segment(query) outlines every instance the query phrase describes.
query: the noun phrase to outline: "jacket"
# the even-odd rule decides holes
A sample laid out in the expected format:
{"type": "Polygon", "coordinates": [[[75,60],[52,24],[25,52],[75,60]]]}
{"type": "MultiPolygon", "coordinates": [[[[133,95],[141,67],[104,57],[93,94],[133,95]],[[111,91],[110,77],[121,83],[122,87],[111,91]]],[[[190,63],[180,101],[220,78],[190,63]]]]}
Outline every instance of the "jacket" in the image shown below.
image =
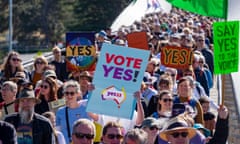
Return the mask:
{"type": "MultiPolygon", "coordinates": [[[[46,118],[36,113],[34,113],[32,124],[32,128],[33,144],[55,144],[55,139],[53,129],[49,120],[46,118]]],[[[20,115],[17,113],[16,113],[8,115],[5,119],[5,121],[10,123],[14,125],[15,129],[17,129],[20,122],[20,115]]]]}
{"type": "Polygon", "coordinates": [[[218,117],[216,124],[215,132],[212,138],[207,144],[226,144],[229,133],[229,115],[226,119],[222,119],[218,117]]]}

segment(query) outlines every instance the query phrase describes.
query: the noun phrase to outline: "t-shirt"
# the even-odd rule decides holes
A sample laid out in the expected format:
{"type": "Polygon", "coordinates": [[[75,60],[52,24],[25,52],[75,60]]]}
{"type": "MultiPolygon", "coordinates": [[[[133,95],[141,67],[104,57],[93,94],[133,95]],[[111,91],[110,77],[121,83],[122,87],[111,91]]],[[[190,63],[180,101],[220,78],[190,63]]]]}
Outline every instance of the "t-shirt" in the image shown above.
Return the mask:
{"type": "Polygon", "coordinates": [[[17,138],[18,144],[32,144],[33,142],[32,128],[31,123],[29,124],[19,124],[19,125],[16,130],[17,132],[17,138]]]}
{"type": "MultiPolygon", "coordinates": [[[[73,108],[75,109],[68,108],[68,115],[69,121],[70,135],[71,135],[74,122],[79,119],[82,118],[92,119],[88,116],[88,115],[86,111],[87,100],[82,100],[80,101],[79,102],[80,106],[77,108],[73,108]]],[[[62,132],[66,141],[66,143],[69,143],[69,139],[70,140],[68,136],[67,124],[66,119],[66,106],[60,108],[59,109],[56,113],[56,126],[58,130],[62,132]]]]}

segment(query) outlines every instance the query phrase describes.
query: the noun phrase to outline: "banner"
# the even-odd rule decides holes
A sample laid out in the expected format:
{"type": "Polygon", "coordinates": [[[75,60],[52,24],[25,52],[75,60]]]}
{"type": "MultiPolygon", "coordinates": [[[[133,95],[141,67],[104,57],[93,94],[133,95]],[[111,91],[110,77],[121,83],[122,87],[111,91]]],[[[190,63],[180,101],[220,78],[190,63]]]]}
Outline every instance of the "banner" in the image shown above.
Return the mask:
{"type": "Polygon", "coordinates": [[[149,50],[147,38],[147,36],[146,32],[134,32],[127,35],[128,46],[130,47],[142,49],[149,50]]]}
{"type": "Polygon", "coordinates": [[[228,0],[167,0],[168,2],[172,4],[172,5],[185,10],[196,13],[201,15],[215,17],[222,18],[226,18],[227,16],[227,8],[228,0]]]}
{"type": "Polygon", "coordinates": [[[93,71],[95,67],[96,59],[96,50],[94,40],[94,32],[69,32],[67,33],[66,34],[66,59],[67,69],[70,71],[77,71],[86,70],[93,71]]]}
{"type": "Polygon", "coordinates": [[[144,74],[148,62],[149,54],[150,56],[150,51],[143,50],[115,45],[108,44],[104,43],[103,45],[94,75],[93,83],[95,84],[95,89],[92,93],[89,99],[87,107],[87,111],[90,112],[107,115],[131,119],[136,105],[136,101],[133,95],[133,93],[140,90],[140,86],[142,82],[144,74]]]}
{"type": "Polygon", "coordinates": [[[184,69],[189,67],[190,64],[191,66],[193,59],[193,53],[191,49],[187,48],[178,47],[174,46],[167,46],[163,48],[161,54],[161,64],[165,66],[174,68],[179,69],[184,69]]]}
{"type": "Polygon", "coordinates": [[[216,22],[213,24],[214,40],[214,73],[217,74],[227,74],[233,72],[238,72],[239,60],[239,30],[240,24],[239,26],[239,21],[228,21],[224,22],[216,22]]]}

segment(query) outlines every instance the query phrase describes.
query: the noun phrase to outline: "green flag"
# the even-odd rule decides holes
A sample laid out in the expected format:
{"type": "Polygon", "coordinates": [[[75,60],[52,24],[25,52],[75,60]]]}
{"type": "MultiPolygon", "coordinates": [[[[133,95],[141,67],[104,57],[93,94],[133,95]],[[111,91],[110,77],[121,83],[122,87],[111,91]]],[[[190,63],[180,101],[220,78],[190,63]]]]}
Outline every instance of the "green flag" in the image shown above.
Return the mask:
{"type": "Polygon", "coordinates": [[[185,10],[188,11],[202,15],[206,16],[222,18],[227,18],[227,14],[228,0],[167,0],[168,2],[172,4],[172,5],[185,10]]]}

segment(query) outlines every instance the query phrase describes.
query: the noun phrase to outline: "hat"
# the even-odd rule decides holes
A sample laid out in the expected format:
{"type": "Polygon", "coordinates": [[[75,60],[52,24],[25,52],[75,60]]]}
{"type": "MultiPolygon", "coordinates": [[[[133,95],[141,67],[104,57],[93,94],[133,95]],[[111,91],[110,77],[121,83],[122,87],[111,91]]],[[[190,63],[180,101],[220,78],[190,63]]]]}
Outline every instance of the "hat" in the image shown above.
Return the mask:
{"type": "Polygon", "coordinates": [[[180,103],[175,103],[172,108],[172,117],[175,117],[179,115],[180,114],[184,113],[186,109],[185,105],[180,103]]]}
{"type": "Polygon", "coordinates": [[[196,129],[195,129],[192,127],[188,126],[187,122],[183,119],[179,117],[175,117],[175,118],[170,119],[166,124],[163,129],[163,130],[160,134],[161,139],[166,140],[164,141],[168,141],[167,136],[168,135],[175,131],[180,130],[184,130],[188,131],[188,137],[189,139],[193,138],[196,134],[196,129]]]}
{"type": "Polygon", "coordinates": [[[17,84],[20,85],[32,84],[29,80],[24,78],[25,79],[22,79],[18,80],[17,84]]]}
{"type": "Polygon", "coordinates": [[[56,74],[54,70],[46,70],[43,75],[44,75],[45,79],[47,77],[52,77],[57,78],[56,74]]]}
{"type": "Polygon", "coordinates": [[[80,78],[82,77],[86,77],[90,80],[88,81],[92,81],[93,78],[91,74],[87,71],[82,71],[84,72],[81,72],[79,76],[80,78]]]}
{"type": "Polygon", "coordinates": [[[211,135],[211,133],[209,129],[205,128],[202,124],[198,123],[195,123],[193,126],[193,128],[200,130],[203,130],[203,133],[205,137],[207,137],[211,135]]]}
{"type": "Polygon", "coordinates": [[[146,72],[145,71],[143,80],[145,84],[154,84],[157,80],[158,79],[154,76],[151,76],[150,73],[146,72]]]}
{"type": "Polygon", "coordinates": [[[156,119],[152,117],[148,117],[144,119],[141,125],[141,128],[147,127],[151,127],[155,126],[159,128],[160,126],[160,124],[157,119],[156,119]]]}
{"type": "Polygon", "coordinates": [[[18,103],[20,99],[25,98],[30,99],[34,99],[37,104],[41,102],[41,100],[36,98],[33,90],[25,88],[21,91],[20,92],[17,99],[14,101],[18,103]]]}
{"type": "Polygon", "coordinates": [[[98,34],[98,36],[105,38],[103,39],[108,39],[107,36],[106,32],[103,30],[101,30],[98,34]]]}

